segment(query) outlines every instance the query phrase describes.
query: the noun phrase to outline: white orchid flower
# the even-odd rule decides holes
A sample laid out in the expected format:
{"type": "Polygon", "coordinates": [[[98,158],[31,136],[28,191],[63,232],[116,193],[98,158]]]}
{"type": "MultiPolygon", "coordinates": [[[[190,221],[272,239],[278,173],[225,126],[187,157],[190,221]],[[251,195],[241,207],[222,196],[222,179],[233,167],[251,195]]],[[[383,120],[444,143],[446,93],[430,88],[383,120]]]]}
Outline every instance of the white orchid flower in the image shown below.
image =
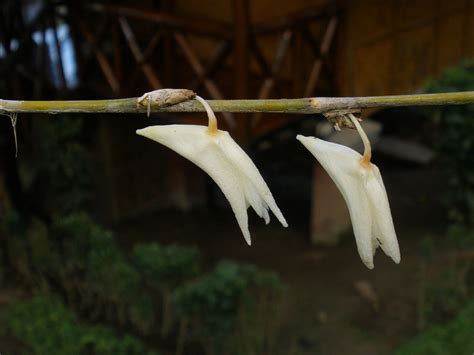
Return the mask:
{"type": "Polygon", "coordinates": [[[358,120],[350,113],[350,118],[362,139],[364,146],[364,155],[362,156],[351,148],[312,137],[297,136],[298,140],[313,154],[335,183],[342,194],[348,207],[359,254],[364,264],[370,269],[374,268],[373,259],[376,249],[380,246],[387,256],[391,257],[396,264],[400,263],[400,252],[392,218],[386,190],[378,167],[370,162],[371,156],[371,148],[370,143],[358,120]]]}
{"type": "Polygon", "coordinates": [[[248,224],[247,208],[251,206],[260,217],[268,224],[270,219],[268,209],[270,209],[284,227],[288,226],[267,185],[252,161],[244,151],[231,137],[227,131],[217,130],[217,120],[209,104],[197,95],[196,99],[200,101],[207,111],[209,122],[208,127],[196,125],[174,125],[152,126],[137,130],[136,133],[153,140],[166,146],[191,161],[206,172],[216,183],[220,188],[229,202],[242,232],[247,243],[251,246],[251,239],[248,224]]]}

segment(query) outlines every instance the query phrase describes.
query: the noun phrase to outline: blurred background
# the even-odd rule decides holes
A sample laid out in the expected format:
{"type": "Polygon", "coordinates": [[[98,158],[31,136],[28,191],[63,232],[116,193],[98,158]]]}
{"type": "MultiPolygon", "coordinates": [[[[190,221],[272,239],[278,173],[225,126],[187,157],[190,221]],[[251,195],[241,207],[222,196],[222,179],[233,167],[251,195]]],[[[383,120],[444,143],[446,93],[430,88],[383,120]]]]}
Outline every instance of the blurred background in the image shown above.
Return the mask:
{"type": "MultiPolygon", "coordinates": [[[[359,259],[346,207],[335,185],[303,146],[295,140],[296,134],[314,135],[360,149],[359,137],[353,132],[335,133],[321,115],[249,114],[218,114],[220,128],[228,130],[258,166],[289,223],[287,230],[274,221],[268,226],[249,211],[253,246],[246,245],[227,201],[213,181],[196,166],[164,147],[135,135],[135,130],[149,125],[176,123],[206,124],[205,114],[128,115],[106,114],[19,115],[16,127],[19,141],[17,159],[11,121],[6,116],[0,123],[0,352],[7,354],[391,354],[472,354],[474,343],[474,106],[366,110],[364,126],[374,145],[373,161],[382,171],[401,248],[402,262],[397,266],[379,250],[375,258],[375,270],[367,270],[359,259]]],[[[390,0],[304,0],[282,1],[259,0],[25,1],[3,0],[0,5],[0,98],[21,100],[94,99],[141,96],[145,92],[161,88],[189,88],[208,99],[269,98],[293,98],[310,96],[355,96],[474,90],[474,2],[467,0],[390,0]]]]}

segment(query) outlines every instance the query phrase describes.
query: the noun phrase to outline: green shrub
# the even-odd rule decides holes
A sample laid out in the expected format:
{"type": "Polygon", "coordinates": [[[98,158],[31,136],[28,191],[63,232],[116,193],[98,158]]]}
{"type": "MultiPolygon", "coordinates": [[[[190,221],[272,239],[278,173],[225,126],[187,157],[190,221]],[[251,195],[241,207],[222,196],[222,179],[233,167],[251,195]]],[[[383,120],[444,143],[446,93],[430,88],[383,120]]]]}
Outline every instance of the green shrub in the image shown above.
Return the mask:
{"type": "Polygon", "coordinates": [[[260,310],[255,306],[258,291],[276,289],[281,289],[282,284],[276,274],[259,270],[256,266],[240,264],[229,261],[221,261],[212,272],[195,281],[176,289],[173,296],[173,303],[180,318],[191,323],[190,336],[199,338],[208,353],[235,353],[241,344],[236,344],[239,340],[241,343],[252,341],[248,339],[237,339],[234,333],[238,327],[243,328],[253,319],[242,319],[244,318],[257,318],[260,310]],[[250,309],[254,312],[246,312],[250,309]]]}
{"type": "Polygon", "coordinates": [[[452,224],[447,231],[446,246],[450,249],[459,250],[463,251],[474,250],[474,229],[465,226],[460,224],[452,224]]]}
{"type": "Polygon", "coordinates": [[[197,276],[200,270],[200,262],[201,256],[197,248],[177,245],[173,245],[163,246],[155,243],[149,244],[140,244],[135,247],[133,253],[133,259],[138,268],[141,272],[148,283],[155,288],[159,290],[168,289],[172,289],[185,281],[197,276]]]}
{"type": "Polygon", "coordinates": [[[82,303],[77,306],[94,309],[94,314],[103,316],[112,321],[118,321],[122,324],[130,322],[142,332],[147,332],[153,323],[155,311],[151,297],[143,286],[143,279],[139,271],[128,259],[115,241],[111,233],[98,225],[86,213],[75,213],[68,216],[56,218],[53,224],[53,232],[57,239],[61,241],[64,266],[59,270],[62,283],[65,287],[71,299],[77,299],[82,303]]]}
{"type": "Polygon", "coordinates": [[[170,299],[172,290],[186,281],[196,276],[200,269],[200,262],[201,256],[197,248],[184,246],[174,245],[163,246],[156,243],[138,245],[134,248],[133,257],[135,264],[140,271],[146,283],[155,291],[159,291],[162,301],[161,333],[162,337],[167,337],[171,330],[173,323],[173,317],[171,303],[170,299]]]}
{"type": "Polygon", "coordinates": [[[84,146],[85,136],[84,121],[82,117],[64,115],[53,120],[32,120],[31,132],[27,139],[31,142],[31,149],[23,153],[23,159],[19,160],[19,174],[23,189],[29,197],[30,202],[45,215],[51,215],[55,213],[68,213],[72,211],[85,208],[90,199],[92,172],[91,158],[84,146]]]}
{"type": "Polygon", "coordinates": [[[147,352],[144,345],[140,340],[133,336],[125,335],[123,337],[119,338],[112,329],[101,325],[97,325],[89,327],[82,327],[82,333],[80,338],[81,348],[84,349],[83,354],[108,354],[115,355],[150,354],[148,355],[157,354],[154,352],[147,352]]]}
{"type": "Polygon", "coordinates": [[[422,283],[424,285],[424,300],[422,309],[418,309],[425,320],[430,324],[444,323],[449,320],[453,319],[472,297],[474,294],[473,282],[474,274],[474,268],[471,261],[472,257],[470,253],[474,252],[474,229],[458,224],[454,224],[447,229],[445,237],[437,241],[434,236],[427,236],[420,241],[420,262],[424,270],[423,277],[426,281],[422,283]],[[435,249],[442,250],[445,258],[442,264],[438,264],[438,260],[436,257],[435,249]],[[428,261],[432,267],[428,275],[426,270],[428,261]]]}
{"type": "MultiPolygon", "coordinates": [[[[439,143],[437,148],[441,156],[440,162],[443,169],[447,174],[446,188],[447,192],[445,199],[450,218],[456,222],[472,224],[474,220],[474,105],[456,105],[452,106],[440,106],[430,111],[435,121],[439,143]]],[[[437,79],[427,85],[427,91],[432,93],[454,91],[467,91],[474,90],[474,62],[469,62],[447,70],[437,79]]]]}
{"type": "Polygon", "coordinates": [[[419,335],[407,344],[399,348],[394,354],[399,355],[453,355],[472,354],[474,347],[474,302],[471,302],[458,316],[458,317],[445,325],[439,326],[435,326],[419,335]]]}
{"type": "MultiPolygon", "coordinates": [[[[63,257],[64,264],[62,268],[58,271],[66,277],[76,277],[81,275],[88,269],[90,262],[90,256],[98,251],[105,254],[112,255],[116,255],[121,253],[110,232],[96,224],[88,214],[82,212],[78,212],[67,215],[57,215],[54,217],[51,229],[53,238],[57,241],[60,250],[63,257]]],[[[92,264],[95,258],[93,257],[92,264]]]]}
{"type": "Polygon", "coordinates": [[[5,247],[2,251],[2,255],[5,267],[17,273],[21,278],[23,282],[38,286],[36,283],[44,275],[53,271],[61,268],[61,260],[55,244],[51,241],[47,225],[38,218],[23,219],[16,211],[10,211],[5,217],[0,227],[0,233],[5,236],[5,247]]]}
{"type": "Polygon", "coordinates": [[[137,293],[142,287],[142,280],[138,271],[128,260],[125,256],[114,243],[110,247],[102,249],[96,248],[92,249],[87,256],[86,275],[86,281],[98,294],[114,302],[121,302],[125,303],[132,302],[137,293]]]}
{"type": "Polygon", "coordinates": [[[458,313],[465,305],[468,300],[468,296],[463,291],[462,281],[459,277],[459,271],[454,268],[446,268],[429,283],[426,292],[425,306],[423,311],[427,321],[432,324],[442,323],[455,317],[458,313]]]}
{"type": "Polygon", "coordinates": [[[227,261],[219,263],[213,272],[196,281],[177,289],[174,295],[174,303],[180,316],[189,319],[195,319],[200,323],[201,327],[200,331],[217,338],[230,332],[234,324],[237,315],[242,304],[248,300],[246,290],[249,285],[247,278],[239,264],[227,261]]]}
{"type": "Polygon", "coordinates": [[[132,301],[141,286],[142,282],[140,275],[136,269],[128,260],[114,239],[111,233],[98,225],[86,213],[75,213],[64,217],[55,218],[52,228],[53,234],[57,240],[60,240],[64,265],[59,271],[62,277],[74,280],[79,278],[82,285],[85,281],[87,287],[98,296],[111,301],[124,303],[132,301]]]}
{"type": "Polygon", "coordinates": [[[57,354],[80,354],[79,348],[76,341],[80,338],[81,330],[77,324],[75,316],[61,304],[56,300],[41,296],[36,296],[31,300],[14,304],[9,307],[4,323],[8,332],[20,340],[36,354],[48,354],[52,355],[57,354]]]}
{"type": "Polygon", "coordinates": [[[117,355],[152,354],[147,352],[144,344],[138,339],[129,335],[120,337],[111,329],[101,325],[87,326],[79,323],[75,315],[56,299],[45,295],[38,295],[29,300],[15,303],[8,307],[3,324],[4,330],[10,335],[18,339],[27,348],[21,353],[32,354],[64,355],[62,354],[75,355],[86,354],[117,355]]]}

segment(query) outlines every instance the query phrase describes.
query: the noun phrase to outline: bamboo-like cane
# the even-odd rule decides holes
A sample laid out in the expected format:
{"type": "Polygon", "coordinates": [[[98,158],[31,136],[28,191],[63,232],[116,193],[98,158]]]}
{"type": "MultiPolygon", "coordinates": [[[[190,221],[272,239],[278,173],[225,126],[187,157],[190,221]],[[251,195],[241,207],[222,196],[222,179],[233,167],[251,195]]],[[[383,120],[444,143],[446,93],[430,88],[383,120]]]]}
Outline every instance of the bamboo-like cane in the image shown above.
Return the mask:
{"type": "MultiPolygon", "coordinates": [[[[310,114],[349,110],[357,110],[367,108],[377,108],[411,106],[454,105],[470,104],[474,103],[474,90],[465,92],[382,96],[354,97],[320,97],[289,99],[239,100],[209,100],[208,102],[214,112],[259,112],[297,114],[310,114]]],[[[38,101],[0,100],[0,113],[49,113],[53,114],[62,113],[146,113],[148,108],[137,104],[137,98],[126,98],[122,99],[65,101],[38,101]]],[[[160,108],[153,101],[150,106],[151,112],[204,112],[204,107],[195,99],[160,108]]]]}

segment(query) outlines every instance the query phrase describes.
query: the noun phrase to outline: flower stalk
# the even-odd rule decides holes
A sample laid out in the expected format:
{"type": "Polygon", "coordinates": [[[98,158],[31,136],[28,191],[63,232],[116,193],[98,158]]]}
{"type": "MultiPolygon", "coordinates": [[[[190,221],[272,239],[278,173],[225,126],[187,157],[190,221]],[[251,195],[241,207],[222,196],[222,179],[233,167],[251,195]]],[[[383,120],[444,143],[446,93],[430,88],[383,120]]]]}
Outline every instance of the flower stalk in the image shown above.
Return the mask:
{"type": "Polygon", "coordinates": [[[367,135],[363,129],[359,121],[353,114],[350,113],[347,115],[355,127],[357,131],[360,136],[364,146],[364,151],[361,163],[366,166],[370,166],[371,159],[372,155],[371,144],[369,140],[367,135]]]}
{"type": "MultiPolygon", "coordinates": [[[[321,97],[290,99],[234,100],[209,100],[208,103],[214,112],[260,112],[298,114],[306,114],[325,113],[340,110],[352,110],[370,108],[378,108],[412,106],[455,105],[470,104],[474,103],[474,91],[461,92],[405,95],[354,97],[321,97]]],[[[132,98],[97,100],[62,101],[40,101],[0,100],[0,113],[82,113],[147,113],[148,107],[137,105],[138,98],[132,98]]],[[[197,98],[173,105],[164,107],[154,102],[150,103],[150,112],[202,112],[206,111],[197,98]]]]}
{"type": "Polygon", "coordinates": [[[202,104],[206,111],[208,116],[208,133],[212,135],[214,135],[218,133],[217,120],[215,115],[208,102],[199,96],[194,97],[202,104]]]}

